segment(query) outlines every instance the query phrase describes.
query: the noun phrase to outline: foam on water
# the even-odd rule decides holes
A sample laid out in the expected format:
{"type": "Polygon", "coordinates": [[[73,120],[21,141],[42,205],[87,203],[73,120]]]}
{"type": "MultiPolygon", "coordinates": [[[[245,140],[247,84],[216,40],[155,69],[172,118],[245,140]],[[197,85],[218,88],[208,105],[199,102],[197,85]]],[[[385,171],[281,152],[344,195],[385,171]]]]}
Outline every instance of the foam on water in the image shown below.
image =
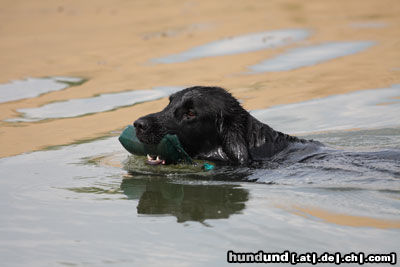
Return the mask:
{"type": "Polygon", "coordinates": [[[51,77],[47,78],[28,78],[24,80],[18,80],[5,84],[0,84],[0,103],[19,100],[28,98],[35,97],[48,92],[61,90],[74,85],[78,85],[84,82],[85,80],[81,78],[73,77],[51,77]]]}
{"type": "Polygon", "coordinates": [[[272,48],[289,44],[307,38],[310,34],[309,30],[301,29],[289,29],[287,30],[279,30],[256,33],[237,36],[209,43],[201,46],[195,47],[180,53],[171,55],[164,57],[153,59],[152,62],[157,63],[171,63],[184,62],[189,60],[201,58],[235,54],[255,51],[272,48]]]}
{"type": "Polygon", "coordinates": [[[255,65],[248,67],[253,71],[250,73],[270,72],[294,70],[301,67],[310,66],[330,60],[341,57],[357,53],[365,50],[376,43],[369,41],[365,41],[363,42],[333,42],[310,46],[292,49],[285,53],[277,56],[274,58],[265,60],[255,65]]]}
{"type": "Polygon", "coordinates": [[[138,103],[160,99],[184,88],[185,87],[157,87],[152,90],[137,90],[115,93],[101,94],[101,95],[89,98],[73,99],[65,101],[55,102],[36,108],[17,109],[23,115],[17,118],[7,119],[8,122],[37,121],[48,119],[74,117],[95,113],[108,111],[119,108],[133,105],[138,103]]]}

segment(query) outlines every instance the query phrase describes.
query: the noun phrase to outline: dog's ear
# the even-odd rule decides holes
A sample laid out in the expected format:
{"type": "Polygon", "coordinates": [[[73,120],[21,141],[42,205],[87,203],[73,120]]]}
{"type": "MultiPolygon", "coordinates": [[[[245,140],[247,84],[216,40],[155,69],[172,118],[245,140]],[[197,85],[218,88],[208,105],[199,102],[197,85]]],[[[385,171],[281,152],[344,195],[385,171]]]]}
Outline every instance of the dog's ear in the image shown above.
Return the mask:
{"type": "Polygon", "coordinates": [[[217,120],[217,126],[219,130],[219,134],[222,141],[222,146],[223,150],[229,158],[234,164],[246,164],[249,159],[249,155],[246,141],[244,136],[244,130],[245,125],[240,121],[231,116],[224,116],[220,113],[217,120]]]}

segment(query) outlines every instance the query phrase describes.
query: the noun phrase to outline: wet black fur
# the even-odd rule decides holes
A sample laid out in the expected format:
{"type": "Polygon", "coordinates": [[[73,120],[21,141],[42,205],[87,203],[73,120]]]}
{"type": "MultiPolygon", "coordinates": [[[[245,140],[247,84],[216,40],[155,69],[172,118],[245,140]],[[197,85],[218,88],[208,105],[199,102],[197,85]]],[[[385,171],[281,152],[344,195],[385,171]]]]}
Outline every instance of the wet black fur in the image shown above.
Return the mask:
{"type": "Polygon", "coordinates": [[[134,123],[139,140],[145,143],[154,144],[159,143],[165,134],[176,134],[185,150],[191,157],[196,158],[222,162],[235,165],[246,164],[256,161],[261,161],[272,157],[292,143],[303,143],[310,142],[274,130],[266,124],[262,123],[249,114],[230,93],[219,87],[211,87],[195,86],[180,91],[170,96],[170,102],[161,112],[150,114],[140,118],[134,123]]]}

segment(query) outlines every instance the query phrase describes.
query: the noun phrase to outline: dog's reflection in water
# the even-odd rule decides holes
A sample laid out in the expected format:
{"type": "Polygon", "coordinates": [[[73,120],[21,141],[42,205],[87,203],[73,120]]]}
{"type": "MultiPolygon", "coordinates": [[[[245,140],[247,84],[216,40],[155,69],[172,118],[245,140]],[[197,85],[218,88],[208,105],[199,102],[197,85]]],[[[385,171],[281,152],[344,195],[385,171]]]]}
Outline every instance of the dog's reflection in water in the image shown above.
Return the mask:
{"type": "Polygon", "coordinates": [[[239,185],[229,184],[181,184],[173,183],[165,178],[148,177],[136,178],[124,179],[121,185],[124,194],[130,199],[139,199],[137,210],[138,214],[159,215],[172,215],[176,217],[178,222],[194,221],[203,222],[207,219],[224,219],[235,213],[240,213],[245,207],[245,203],[249,197],[248,191],[239,185]]]}

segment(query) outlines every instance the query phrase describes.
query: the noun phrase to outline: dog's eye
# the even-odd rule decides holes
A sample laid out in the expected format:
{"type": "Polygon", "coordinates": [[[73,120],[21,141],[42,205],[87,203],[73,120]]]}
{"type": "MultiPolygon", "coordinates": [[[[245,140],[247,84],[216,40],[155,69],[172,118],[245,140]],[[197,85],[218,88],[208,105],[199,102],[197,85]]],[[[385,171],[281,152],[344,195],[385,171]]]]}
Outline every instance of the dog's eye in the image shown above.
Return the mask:
{"type": "Polygon", "coordinates": [[[193,110],[188,110],[186,113],[186,117],[188,118],[192,118],[196,117],[196,115],[193,110]]]}

